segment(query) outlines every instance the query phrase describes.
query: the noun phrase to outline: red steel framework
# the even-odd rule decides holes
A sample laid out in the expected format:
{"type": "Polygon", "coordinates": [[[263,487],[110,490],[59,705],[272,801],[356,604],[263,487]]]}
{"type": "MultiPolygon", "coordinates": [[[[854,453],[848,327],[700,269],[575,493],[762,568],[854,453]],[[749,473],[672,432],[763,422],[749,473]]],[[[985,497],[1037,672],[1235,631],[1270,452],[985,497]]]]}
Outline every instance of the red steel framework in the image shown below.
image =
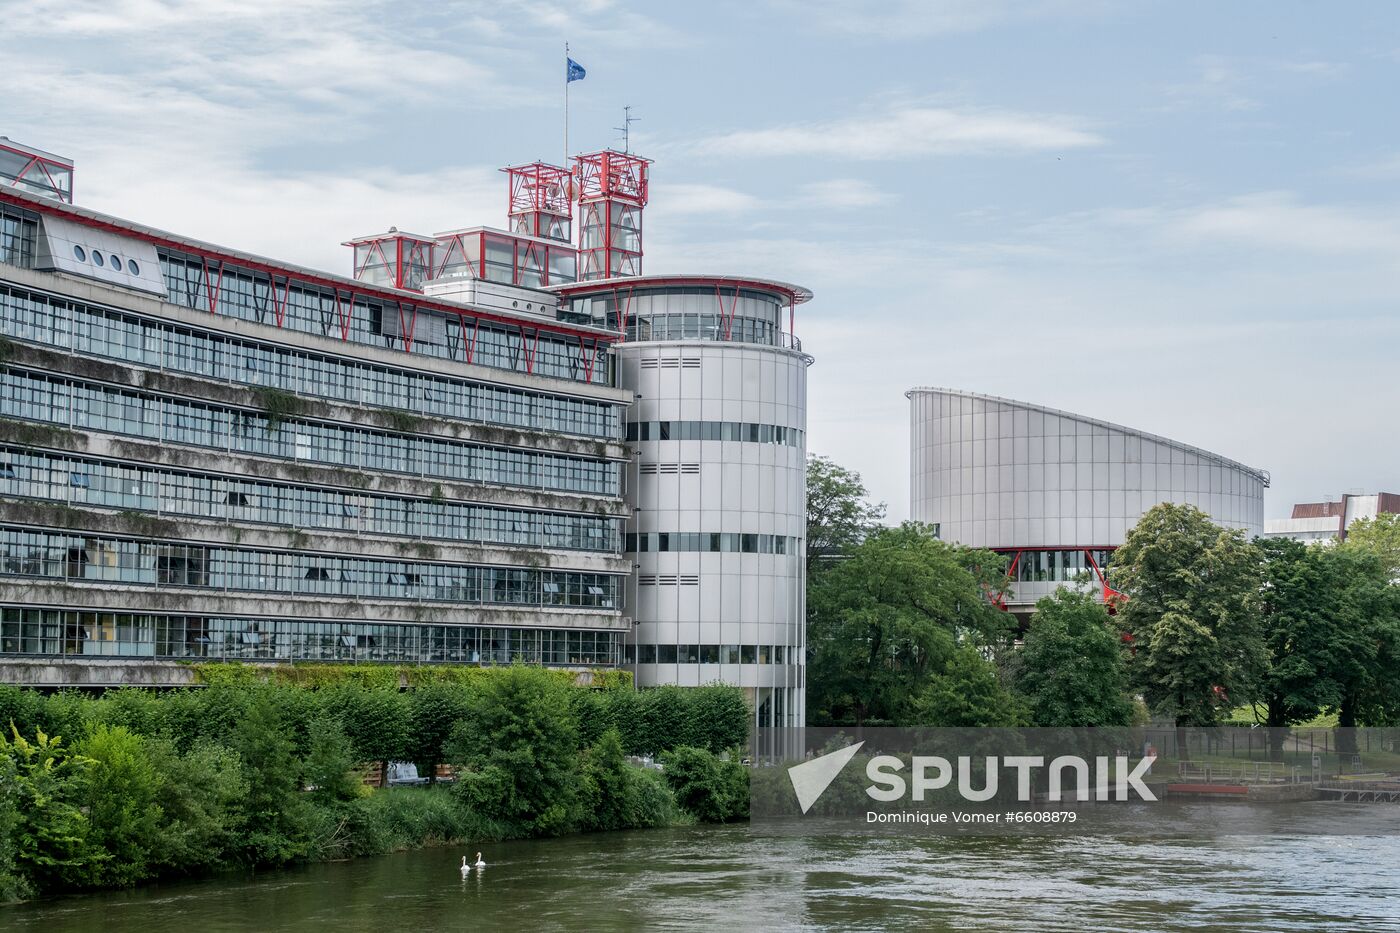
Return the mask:
{"type": "Polygon", "coordinates": [[[573,174],[566,168],[542,162],[535,162],[526,165],[505,167],[501,171],[507,173],[509,184],[508,211],[511,232],[519,234],[570,242],[573,198],[573,174]]]}
{"type": "Polygon", "coordinates": [[[403,290],[420,290],[425,279],[434,269],[435,238],[403,233],[392,229],[389,233],[347,241],[341,245],[350,246],[354,252],[353,268],[355,279],[403,290]]]}
{"type": "Polygon", "coordinates": [[[509,316],[399,292],[392,289],[271,262],[261,258],[222,249],[142,227],[39,196],[0,188],[0,201],[38,213],[60,216],[84,226],[133,238],[201,260],[210,314],[217,314],[225,269],[230,268],[265,275],[269,286],[269,302],[277,326],[283,328],[290,289],[294,286],[310,286],[332,292],[342,340],[349,340],[356,300],[374,300],[395,309],[401,322],[404,350],[411,353],[414,327],[420,309],[436,312],[458,320],[467,363],[471,362],[481,322],[502,324],[519,334],[520,346],[527,373],[532,373],[540,333],[577,339],[585,381],[592,383],[597,348],[620,340],[617,334],[559,324],[540,325],[509,316]]]}
{"type": "Polygon", "coordinates": [[[73,200],[73,163],[60,157],[14,144],[12,141],[0,140],[0,155],[6,156],[0,163],[1,168],[5,161],[20,166],[16,169],[0,168],[0,184],[32,191],[41,197],[53,197],[70,205],[73,200]]]}
{"type": "MultiPolygon", "coordinates": [[[[1093,572],[1101,587],[1101,597],[1110,614],[1114,613],[1118,605],[1128,597],[1114,589],[1108,584],[1105,572],[1093,555],[1096,551],[1113,552],[1117,547],[1106,546],[1088,547],[1068,546],[1070,547],[1026,547],[1010,549],[994,549],[995,553],[1011,556],[1006,573],[1007,583],[1013,582],[1022,557],[1027,551],[1045,551],[1082,552],[1089,567],[1093,572]]],[[[1004,589],[1001,593],[989,592],[989,599],[1002,610],[1008,610],[1004,589]]]]}
{"type": "Polygon", "coordinates": [[[577,252],[570,243],[539,240],[484,228],[439,234],[436,239],[436,251],[430,279],[461,276],[504,284],[535,288],[572,283],[576,278],[577,252]]]}
{"type": "Polygon", "coordinates": [[[579,279],[584,281],[642,274],[642,213],[649,197],[649,170],[651,160],[623,152],[605,150],[574,157],[574,174],[576,179],[580,212],[579,279]]]}

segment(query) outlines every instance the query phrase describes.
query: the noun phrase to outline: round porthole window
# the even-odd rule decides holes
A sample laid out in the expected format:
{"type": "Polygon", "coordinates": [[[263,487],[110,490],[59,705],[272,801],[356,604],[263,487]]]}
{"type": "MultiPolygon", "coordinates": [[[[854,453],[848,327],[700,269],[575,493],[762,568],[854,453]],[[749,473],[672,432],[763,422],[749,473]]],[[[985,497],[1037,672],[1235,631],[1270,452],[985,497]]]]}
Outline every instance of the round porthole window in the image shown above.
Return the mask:
{"type": "Polygon", "coordinates": [[[108,257],[109,259],[111,268],[115,271],[119,272],[123,271],[123,265],[120,257],[113,255],[108,257]]]}
{"type": "Polygon", "coordinates": [[[94,263],[99,267],[104,267],[105,264],[103,255],[99,251],[94,250],[91,255],[94,263]]]}
{"type": "Polygon", "coordinates": [[[135,260],[127,260],[127,269],[130,274],[134,276],[140,276],[140,270],[138,265],[135,260]]]}
{"type": "Polygon", "coordinates": [[[74,255],[79,262],[87,262],[87,254],[83,247],[75,244],[73,247],[73,251],[74,255]]]}

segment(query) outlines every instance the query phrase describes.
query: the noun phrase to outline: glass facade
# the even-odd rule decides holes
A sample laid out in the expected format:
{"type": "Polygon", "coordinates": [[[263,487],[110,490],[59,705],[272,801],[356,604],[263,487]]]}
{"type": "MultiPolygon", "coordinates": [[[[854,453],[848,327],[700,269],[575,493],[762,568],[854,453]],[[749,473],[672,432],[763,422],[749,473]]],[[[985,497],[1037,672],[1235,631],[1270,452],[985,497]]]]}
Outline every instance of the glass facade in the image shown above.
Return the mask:
{"type": "Polygon", "coordinates": [[[740,422],[708,421],[658,421],[654,422],[628,422],[626,438],[629,441],[678,440],[716,440],[775,444],[797,447],[803,447],[804,432],[787,426],[740,422]]]}
{"type": "Polygon", "coordinates": [[[797,650],[785,645],[685,644],[681,645],[627,645],[624,649],[624,659],[626,663],[659,664],[789,664],[789,653],[797,650]]]}
{"type": "Polygon", "coordinates": [[[277,324],[286,329],[381,347],[407,348],[404,333],[412,320],[412,353],[567,380],[612,385],[611,356],[607,344],[573,338],[540,330],[526,335],[525,328],[426,311],[399,303],[354,297],[352,285],[342,291],[299,283],[274,286],[268,276],[228,264],[210,269],[200,257],[161,251],[161,264],[171,304],[266,324],[277,324]],[[217,296],[211,309],[210,294],[217,296]]]}
{"type": "Polygon", "coordinates": [[[0,526],[0,575],[141,586],[193,588],[260,594],[308,595],[477,604],[584,607],[607,610],[621,609],[622,578],[615,575],[509,567],[491,567],[351,557],[323,553],[279,551],[0,526]]]}
{"type": "MultiPolygon", "coordinates": [[[[1030,549],[1022,551],[1009,553],[1009,560],[1016,562],[1013,569],[1008,562],[1009,582],[1018,583],[1061,582],[1073,582],[1086,575],[1095,580],[1097,576],[1083,549],[1030,549]]],[[[1100,570],[1106,573],[1113,549],[1089,549],[1088,554],[1100,570]]]]}
{"type": "Polygon", "coordinates": [[[597,326],[621,330],[625,319],[627,341],[656,341],[690,339],[729,341],[786,346],[797,342],[781,328],[783,305],[777,296],[746,290],[734,291],[712,286],[647,288],[641,286],[571,299],[571,311],[590,320],[597,326]]]}
{"type": "Polygon", "coordinates": [[[0,205],[0,263],[30,268],[34,260],[37,231],[37,221],[26,213],[18,211],[7,206],[0,205]]]}
{"type": "Polygon", "coordinates": [[[797,554],[799,538],[769,534],[661,532],[657,533],[630,533],[626,535],[625,550],[629,553],[660,552],[710,552],[784,554],[797,554]]]}
{"type": "Polygon", "coordinates": [[[617,463],[513,448],[487,447],[439,438],[349,427],[338,423],[290,419],[272,422],[261,412],[206,404],[10,367],[0,372],[0,403],[8,416],[81,430],[101,431],[238,453],[355,468],[482,483],[615,496],[620,493],[620,471],[617,463]]]}
{"type": "Polygon", "coordinates": [[[294,620],[86,611],[10,606],[0,607],[0,654],[63,657],[135,657],[176,659],[498,664],[589,665],[614,666],[620,662],[620,636],[618,632],[369,622],[315,622],[294,620]]]}
{"type": "Polygon", "coordinates": [[[621,543],[621,520],[597,515],[517,509],[440,499],[387,496],[355,490],[277,483],[222,475],[167,469],[0,445],[0,495],[217,521],[294,526],[298,528],[514,546],[570,549],[616,553],[621,543]]]}
{"type": "MultiPolygon", "coordinates": [[[[308,352],[298,348],[241,339],[0,283],[0,324],[8,337],[145,366],[228,382],[275,387],[289,392],[354,404],[387,407],[427,415],[593,437],[618,438],[622,408],[614,403],[544,394],[308,352]]],[[[0,214],[0,261],[5,261],[9,233],[5,214],[0,214]]],[[[32,222],[28,248],[32,251],[32,222]]]]}

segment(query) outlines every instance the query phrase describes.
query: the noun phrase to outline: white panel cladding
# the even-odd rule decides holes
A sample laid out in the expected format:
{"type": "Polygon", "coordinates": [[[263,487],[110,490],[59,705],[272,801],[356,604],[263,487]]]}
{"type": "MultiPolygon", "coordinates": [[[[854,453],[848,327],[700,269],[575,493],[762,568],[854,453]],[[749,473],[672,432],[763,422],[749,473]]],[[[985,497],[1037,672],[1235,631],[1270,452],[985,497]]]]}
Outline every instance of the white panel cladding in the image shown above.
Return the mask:
{"type": "Polygon", "coordinates": [[[776,646],[784,649],[784,664],[766,663],[639,663],[636,668],[639,684],[729,682],[746,688],[786,689],[787,703],[799,716],[782,724],[800,724],[803,705],[804,603],[806,372],[809,359],[795,352],[750,344],[701,342],[623,343],[617,348],[620,378],[640,396],[628,415],[630,422],[732,422],[778,426],[803,432],[803,445],[725,440],[640,440],[631,443],[639,451],[638,466],[628,481],[636,510],[629,533],[723,533],[780,536],[788,540],[789,553],[637,552],[634,651],[647,646],[776,646]],[[662,469],[663,464],[699,464],[696,472],[662,469]]]}
{"type": "Polygon", "coordinates": [[[1014,401],[953,392],[922,389],[911,391],[911,517],[939,526],[942,539],[979,547],[1115,547],[1148,508],[1165,501],[1196,505],[1222,525],[1256,535],[1262,531],[1264,476],[1260,472],[1202,450],[1062,412],[1053,413],[1014,401]]]}

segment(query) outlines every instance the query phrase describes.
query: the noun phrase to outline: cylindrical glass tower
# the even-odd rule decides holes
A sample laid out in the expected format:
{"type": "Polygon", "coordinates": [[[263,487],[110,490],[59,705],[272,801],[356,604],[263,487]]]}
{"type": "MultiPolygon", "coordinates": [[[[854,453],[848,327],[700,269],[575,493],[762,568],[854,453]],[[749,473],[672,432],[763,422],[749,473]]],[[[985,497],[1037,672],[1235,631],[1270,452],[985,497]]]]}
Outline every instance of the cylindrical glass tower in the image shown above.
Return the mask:
{"type": "Polygon", "coordinates": [[[626,550],[635,564],[627,603],[635,620],[624,655],[641,685],[726,683],[743,687],[751,700],[757,726],[805,726],[805,549],[806,371],[811,362],[790,330],[794,305],[812,297],[805,289],[772,281],[696,275],[628,277],[559,287],[569,316],[623,331],[627,339],[616,347],[619,385],[637,393],[628,415],[627,440],[637,453],[627,486],[634,513],[627,530],[626,550]]]}

